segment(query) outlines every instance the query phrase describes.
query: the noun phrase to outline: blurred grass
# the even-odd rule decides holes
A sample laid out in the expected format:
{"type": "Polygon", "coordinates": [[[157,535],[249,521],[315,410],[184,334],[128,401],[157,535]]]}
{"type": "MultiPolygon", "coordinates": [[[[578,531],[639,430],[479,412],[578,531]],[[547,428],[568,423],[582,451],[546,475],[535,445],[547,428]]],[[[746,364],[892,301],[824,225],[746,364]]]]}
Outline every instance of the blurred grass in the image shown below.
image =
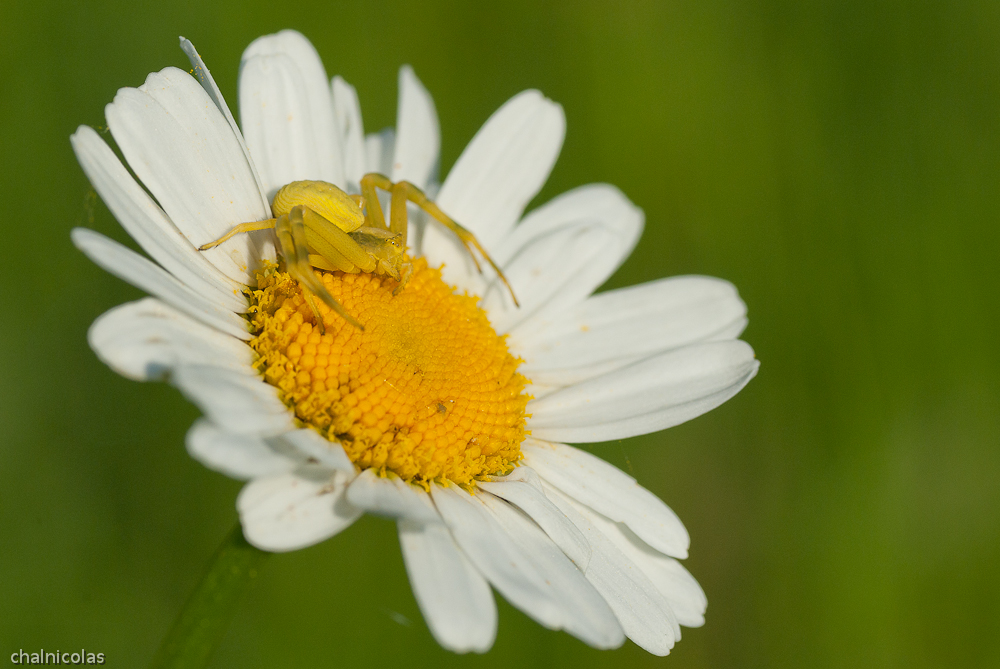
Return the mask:
{"type": "Polygon", "coordinates": [[[1000,6],[992,2],[728,2],[342,3],[181,2],[140,8],[131,3],[6,0],[0,8],[0,137],[6,268],[0,348],[0,656],[20,648],[79,648],[107,653],[111,667],[144,665],[232,522],[239,484],[207,470],[184,453],[183,435],[197,413],[171,387],[130,383],[106,369],[86,346],[85,329],[99,313],[140,293],[102,272],[71,247],[67,230],[79,224],[125,239],[103,204],[87,205],[89,188],[67,140],[77,124],[103,125],[103,107],[118,90],[167,65],[187,66],[175,37],[194,40],[234,108],[239,54],[253,38],[288,26],[313,39],[328,68],[357,86],[368,131],[394,122],[396,68],[410,62],[434,96],[442,124],[442,165],[449,167],[486,117],[516,91],[535,86],[565,106],[569,126],[564,152],[538,203],[578,184],[605,180],[619,185],[648,215],[643,242],[609,287],[689,272],[733,280],[751,309],[747,338],[763,363],[761,374],[734,401],[671,431],[590,449],[637,476],[680,514],[694,538],[688,567],[709,593],[708,625],[690,631],[665,661],[629,645],[616,652],[596,652],[564,634],[544,630],[502,602],[497,646],[485,657],[454,657],[432,643],[409,591],[392,523],[370,517],[325,544],[272,559],[215,658],[214,667],[409,666],[992,667],[1000,665],[1000,362],[998,356],[1000,124],[1000,6]]]}

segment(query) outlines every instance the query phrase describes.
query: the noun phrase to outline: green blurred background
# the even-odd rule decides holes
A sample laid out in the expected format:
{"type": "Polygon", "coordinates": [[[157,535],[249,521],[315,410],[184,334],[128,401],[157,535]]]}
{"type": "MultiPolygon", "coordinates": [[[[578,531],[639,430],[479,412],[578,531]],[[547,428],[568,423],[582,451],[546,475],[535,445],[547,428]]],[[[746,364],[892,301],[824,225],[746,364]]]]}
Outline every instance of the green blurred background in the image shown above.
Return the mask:
{"type": "Polygon", "coordinates": [[[536,87],[565,106],[569,129],[561,159],[536,204],[581,183],[615,182],[647,213],[642,245],[608,284],[609,288],[686,272],[719,276],[736,283],[751,312],[746,336],[762,361],[761,374],[724,407],[670,431],[590,449],[631,473],[678,511],[694,538],[688,566],[710,597],[706,627],[688,630],[669,658],[653,658],[630,643],[618,651],[597,652],[563,633],[547,631],[501,601],[498,639],[486,656],[455,656],[438,648],[427,631],[408,586],[392,522],[369,517],[321,546],[270,558],[214,659],[213,667],[394,666],[643,667],[1000,667],[1000,271],[1000,3],[984,2],[758,1],[365,4],[180,1],[143,9],[132,3],[4,0],[0,8],[0,182],[6,213],[0,368],[0,665],[18,648],[80,648],[106,653],[111,667],[145,665],[234,520],[238,483],[204,468],[186,455],[182,438],[198,412],[168,385],[139,385],[112,374],[88,349],[84,333],[100,312],[141,294],[88,262],[69,242],[70,227],[81,224],[126,239],[102,203],[96,202],[67,142],[77,124],[104,125],[103,108],[119,87],[140,85],[147,73],[171,65],[188,68],[176,36],[193,39],[234,108],[239,54],[254,37],[291,26],[313,40],[329,71],[356,85],[369,132],[394,123],[397,68],[409,62],[436,98],[445,171],[491,112],[521,89],[536,87]]]}

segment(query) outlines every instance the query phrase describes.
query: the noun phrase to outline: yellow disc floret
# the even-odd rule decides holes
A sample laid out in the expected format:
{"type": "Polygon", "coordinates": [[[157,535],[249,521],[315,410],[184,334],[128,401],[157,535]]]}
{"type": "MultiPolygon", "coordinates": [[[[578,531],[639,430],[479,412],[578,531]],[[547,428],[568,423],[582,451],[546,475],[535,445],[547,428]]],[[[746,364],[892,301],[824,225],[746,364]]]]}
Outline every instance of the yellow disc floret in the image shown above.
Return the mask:
{"type": "Polygon", "coordinates": [[[261,356],[256,364],[266,381],[279,389],[282,398],[300,420],[342,445],[356,466],[394,472],[403,479],[422,484],[435,480],[449,480],[465,486],[477,478],[509,472],[520,456],[520,444],[525,434],[526,379],[516,372],[519,361],[509,354],[504,338],[497,335],[473,296],[457,295],[422,258],[413,259],[413,274],[405,288],[393,295],[398,282],[386,276],[364,273],[321,272],[322,282],[331,295],[365,327],[362,331],[319,303],[318,310],[326,328],[322,335],[298,282],[273,268],[260,275],[250,311],[255,334],[250,346],[261,356]]]}

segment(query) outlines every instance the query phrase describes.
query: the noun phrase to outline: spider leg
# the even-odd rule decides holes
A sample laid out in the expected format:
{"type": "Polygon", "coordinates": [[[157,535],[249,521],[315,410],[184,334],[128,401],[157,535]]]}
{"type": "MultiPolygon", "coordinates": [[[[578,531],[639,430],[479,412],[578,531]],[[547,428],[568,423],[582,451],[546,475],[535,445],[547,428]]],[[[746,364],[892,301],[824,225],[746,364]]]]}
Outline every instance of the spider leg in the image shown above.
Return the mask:
{"type": "MultiPolygon", "coordinates": [[[[512,287],[503,273],[472,233],[451,218],[446,214],[418,188],[410,182],[403,181],[393,185],[393,195],[395,200],[397,189],[405,195],[406,200],[414,203],[456,235],[474,261],[478,271],[483,272],[474,252],[473,248],[487,261],[507,288],[516,306],[520,306],[512,287]]],[[[402,224],[405,230],[405,203],[402,208],[404,217],[402,224]]]]}
{"type": "MultiPolygon", "coordinates": [[[[309,264],[308,243],[306,237],[306,229],[303,223],[303,212],[308,210],[302,206],[295,206],[290,213],[279,218],[275,228],[288,272],[293,278],[300,282],[305,289],[320,298],[328,307],[354,326],[364,331],[363,326],[347,312],[341,304],[330,295],[309,264]]],[[[318,318],[318,325],[321,331],[326,333],[322,318],[318,318]]],[[[316,312],[314,303],[309,305],[316,312]]]]}
{"type": "Polygon", "coordinates": [[[413,186],[407,182],[400,182],[395,184],[386,176],[376,173],[367,173],[362,179],[362,190],[368,189],[365,195],[365,202],[369,204],[372,198],[377,199],[376,187],[391,193],[390,212],[389,222],[387,227],[380,203],[374,213],[377,220],[366,223],[370,226],[386,228],[395,235],[400,235],[400,245],[405,249],[407,240],[407,222],[408,218],[406,209],[407,193],[406,185],[413,186]]]}
{"type": "Polygon", "coordinates": [[[342,267],[335,264],[322,255],[313,253],[309,253],[308,256],[310,266],[317,269],[331,272],[334,271],[341,271],[347,273],[357,273],[360,271],[356,266],[351,269],[345,269],[342,267]]]}
{"type": "Polygon", "coordinates": [[[322,317],[317,308],[310,292],[305,283],[299,276],[302,273],[298,271],[297,263],[297,254],[288,219],[288,215],[283,215],[276,219],[275,231],[282,257],[286,259],[286,266],[290,275],[303,285],[303,295],[315,318],[321,334],[325,334],[325,328],[322,317]]]}
{"type": "Polygon", "coordinates": [[[407,188],[408,182],[401,182],[393,185],[391,191],[390,220],[389,227],[392,232],[401,235],[401,242],[403,247],[406,248],[408,225],[407,198],[407,188]]]}
{"type": "Polygon", "coordinates": [[[395,296],[405,287],[412,275],[413,271],[413,267],[412,263],[404,263],[402,266],[402,270],[400,273],[399,285],[393,290],[393,296],[395,296]]]}
{"type": "Polygon", "coordinates": [[[347,272],[374,272],[377,262],[366,249],[349,234],[310,209],[300,206],[302,223],[305,239],[309,247],[322,256],[336,269],[347,272]]]}
{"type": "Polygon", "coordinates": [[[210,249],[226,241],[235,235],[241,233],[245,233],[274,228],[277,220],[273,218],[260,221],[238,224],[222,237],[218,239],[200,246],[198,250],[203,251],[210,249]]]}
{"type": "Polygon", "coordinates": [[[392,183],[387,177],[376,173],[369,173],[362,177],[360,184],[365,204],[365,210],[366,226],[385,229],[386,227],[385,219],[377,193],[376,187],[380,187],[387,191],[391,189],[392,183]]]}
{"type": "Polygon", "coordinates": [[[325,324],[308,287],[309,277],[304,275],[299,266],[299,253],[296,247],[288,215],[282,215],[277,220],[275,230],[282,256],[286,259],[286,267],[290,275],[302,284],[304,298],[314,316],[321,334],[325,334],[325,324]]]}

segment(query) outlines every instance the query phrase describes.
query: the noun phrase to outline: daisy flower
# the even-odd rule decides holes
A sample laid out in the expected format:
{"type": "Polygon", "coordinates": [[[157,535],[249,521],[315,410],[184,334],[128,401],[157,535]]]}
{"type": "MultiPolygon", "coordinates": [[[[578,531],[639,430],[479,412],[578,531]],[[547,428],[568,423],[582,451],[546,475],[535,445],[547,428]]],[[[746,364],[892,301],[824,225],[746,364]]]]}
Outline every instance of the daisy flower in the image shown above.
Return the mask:
{"type": "Polygon", "coordinates": [[[626,637],[653,654],[665,655],[680,637],[680,626],[701,626],[707,598],[678,560],[687,557],[689,534],[671,509],[627,474],[567,442],[600,442],[654,432],[694,418],[734,396],[759,368],[751,347],[737,338],[746,325],[746,308],[731,283],[690,275],[592,295],[630,254],[642,231],[644,214],[613,186],[595,183],[568,192],[524,215],[526,205],[542,187],[560,151],[566,125],[561,107],[532,89],[516,95],[487,120],[442,183],[438,183],[439,127],[433,100],[409,67],[400,69],[397,127],[365,136],[356,90],[338,76],[329,81],[315,48],[298,32],[286,31],[255,40],[242,55],[239,83],[240,129],[191,42],[181,39],[196,76],[172,67],[150,74],[140,88],[122,88],[106,109],[107,124],[128,169],[93,129],[81,126],[71,138],[74,151],[96,191],[149,259],[91,230],[75,229],[71,239],[95,264],[152,295],[99,316],[89,331],[90,344],[104,362],[126,378],[171,382],[204,412],[186,436],[188,451],[207,466],[247,482],[236,502],[246,540],[265,551],[290,551],[331,538],[367,511],[395,519],[412,591],[436,641],[455,652],[485,652],[494,642],[498,617],[491,587],[546,628],[564,630],[596,648],[617,648],[626,637]],[[414,271],[404,287],[387,275],[317,271],[327,289],[365,328],[356,327],[325,307],[310,308],[299,283],[286,274],[271,230],[239,234],[207,252],[197,250],[241,223],[269,219],[275,192],[295,180],[319,180],[357,194],[364,174],[374,172],[413,183],[475,235],[503,271],[520,306],[494,274],[480,274],[456,236],[411,206],[408,261],[414,271]]]}

